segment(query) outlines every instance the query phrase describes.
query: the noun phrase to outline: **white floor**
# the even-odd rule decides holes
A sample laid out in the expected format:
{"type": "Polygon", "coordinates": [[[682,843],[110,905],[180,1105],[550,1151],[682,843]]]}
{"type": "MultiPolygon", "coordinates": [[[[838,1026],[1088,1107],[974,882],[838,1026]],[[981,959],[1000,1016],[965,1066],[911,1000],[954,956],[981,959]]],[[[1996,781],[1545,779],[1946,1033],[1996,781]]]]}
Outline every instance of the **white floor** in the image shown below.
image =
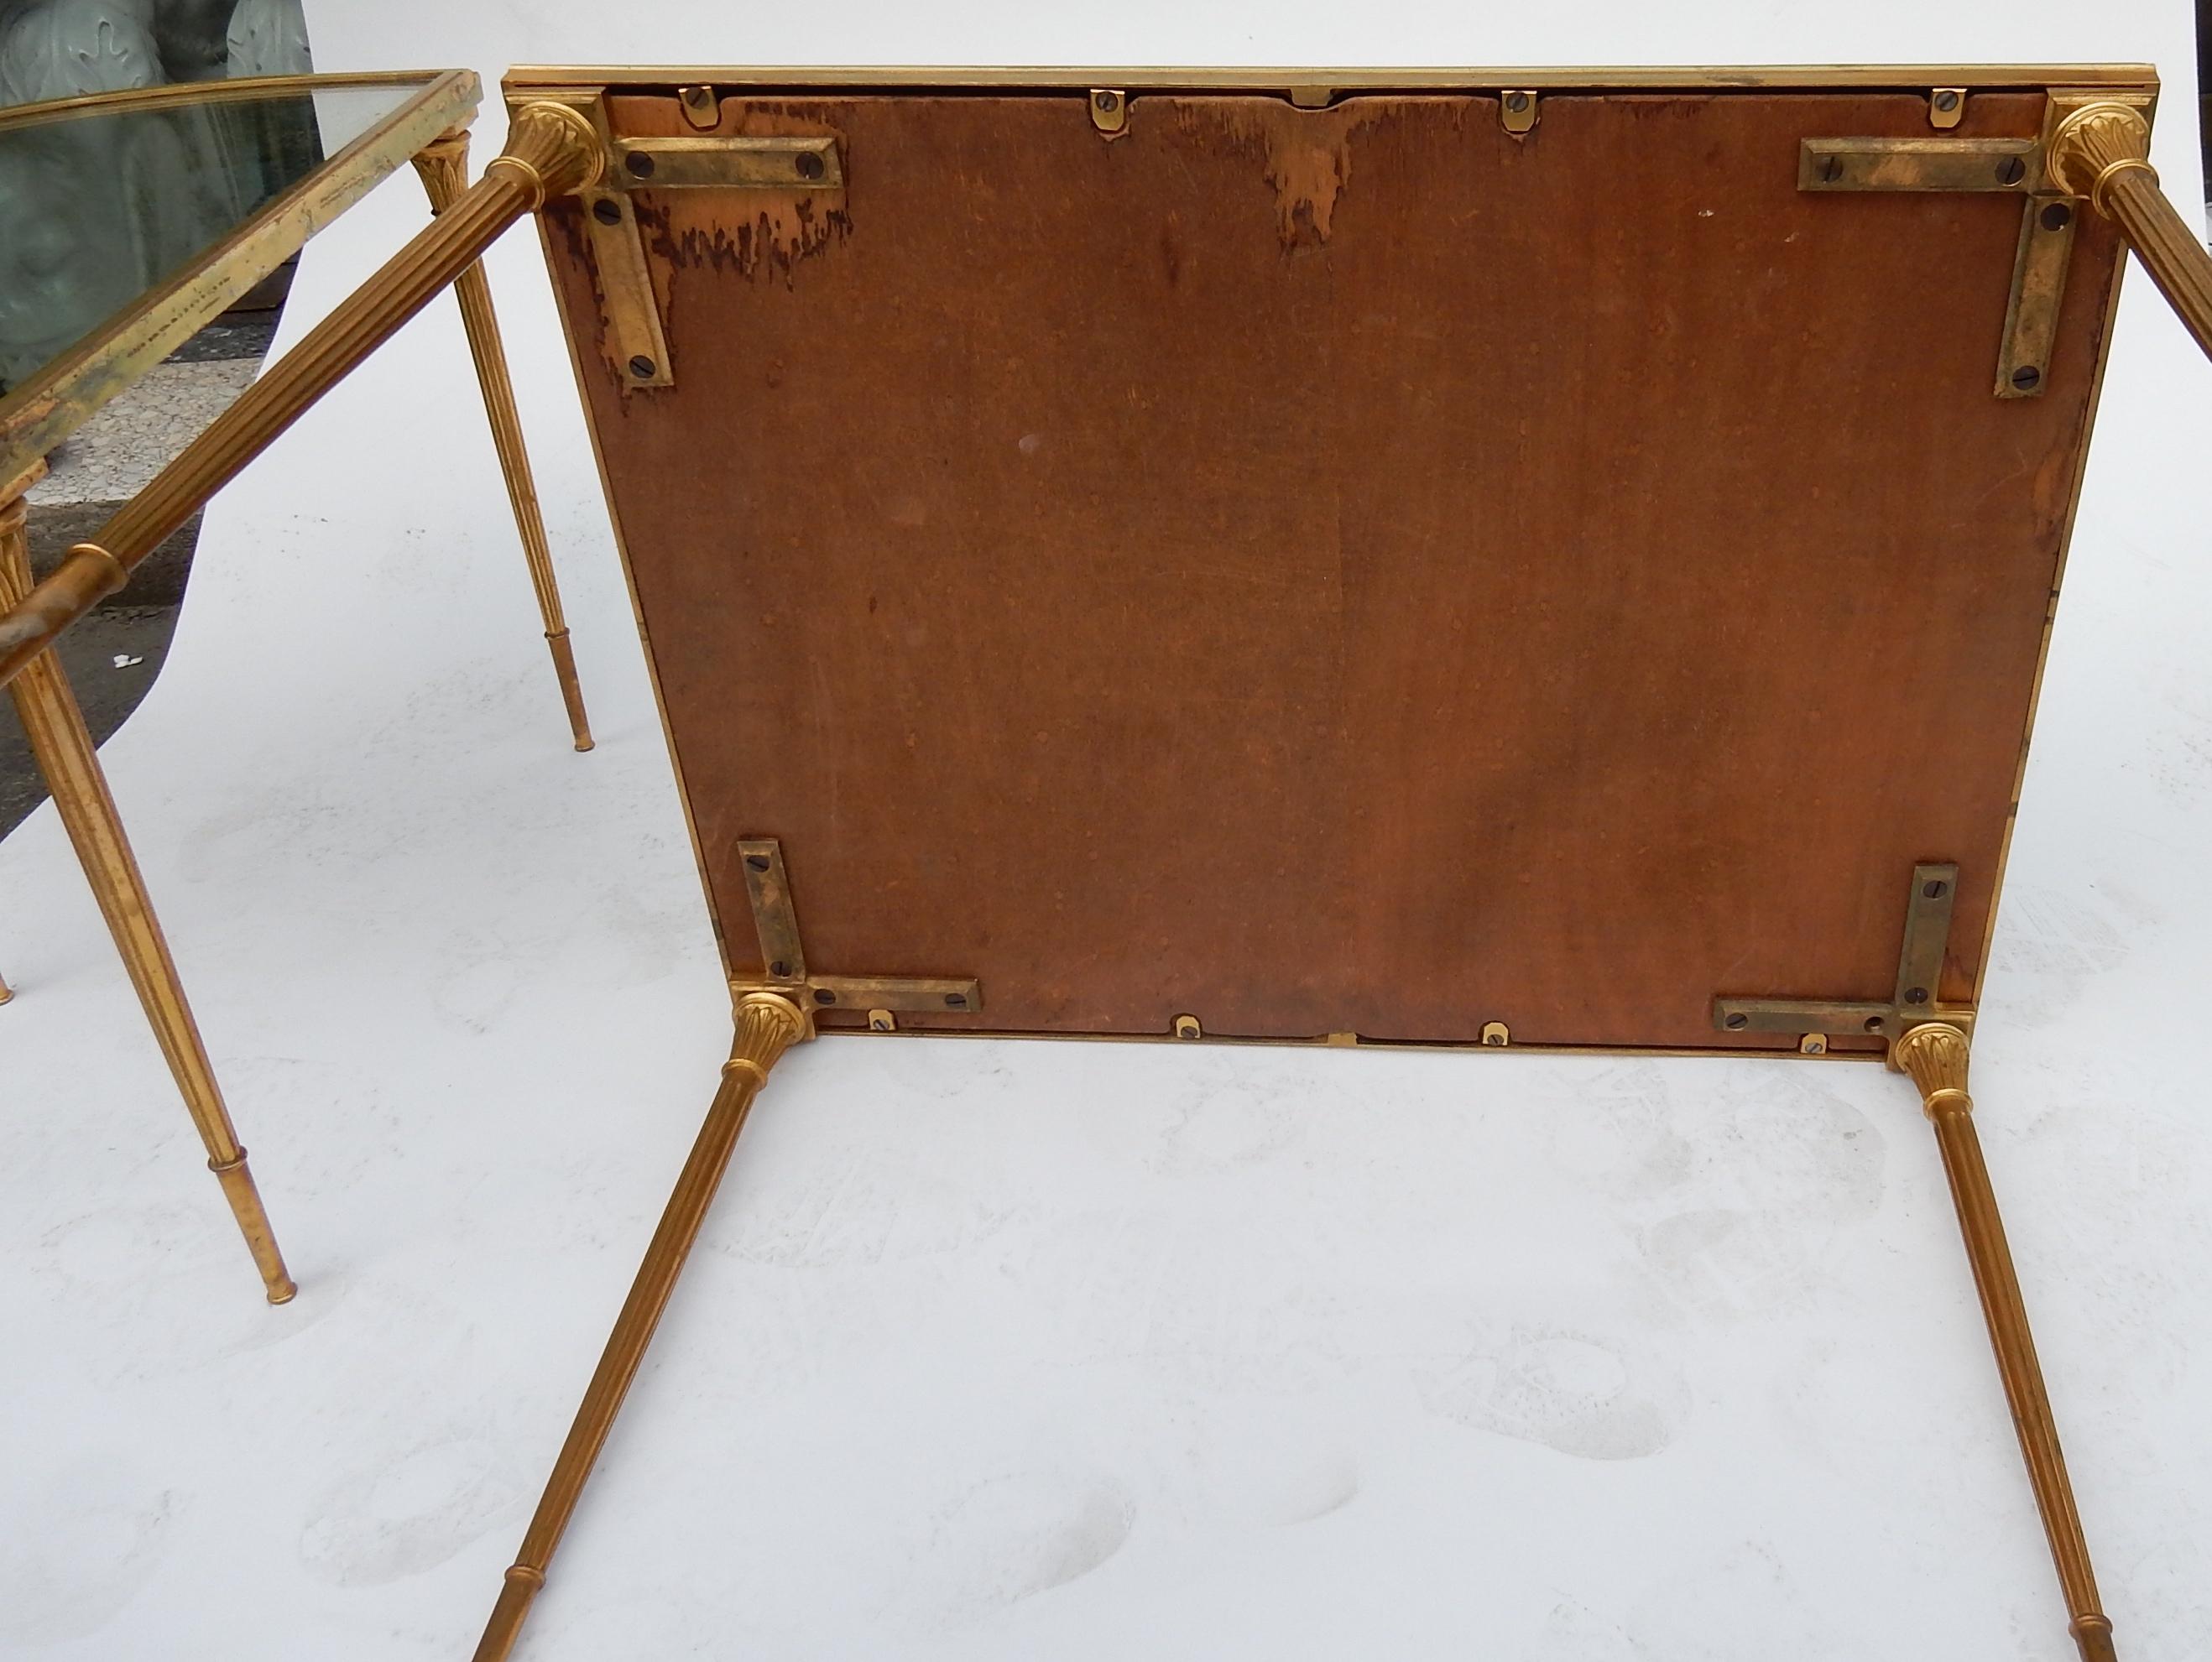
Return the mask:
{"type": "MultiPolygon", "coordinates": [[[[2073,1654],[1930,1141],[1907,1087],[1871,1066],[845,1040],[794,1053],[769,1091],[529,1629],[528,1657],[1868,1659],[2052,1662],[2073,1654]]],[[[728,1023],[696,877],[530,237],[495,262],[600,749],[571,754],[451,307],[434,307],[215,505],[169,667],[106,759],[302,1293],[267,1309],[50,810],[0,846],[0,965],[22,992],[0,1020],[0,1654],[40,1659],[450,1659],[471,1646],[714,1082],[728,1023]]],[[[2202,507],[2212,375],[2139,277],[2124,308],[1976,1050],[1981,1119],[2122,1654],[2177,1662],[2212,1647],[2212,1131],[2201,1080],[2212,960],[2212,567],[2202,507]]],[[[1577,60],[2160,56],[2186,110],[2184,8],[2144,7],[1973,48],[1967,22],[1879,11],[1830,48],[1752,17],[1699,39],[1450,35],[1415,50],[1138,15],[1156,37],[990,35],[991,11],[926,50],[903,13],[872,42],[674,28],[671,19],[404,5],[315,13],[323,64],[566,59],[1577,60]]],[[[422,219],[403,179],[312,247],[285,327],[295,334],[422,219]]],[[[2197,179],[2179,114],[2159,158],[2185,200],[2197,179]]]]}

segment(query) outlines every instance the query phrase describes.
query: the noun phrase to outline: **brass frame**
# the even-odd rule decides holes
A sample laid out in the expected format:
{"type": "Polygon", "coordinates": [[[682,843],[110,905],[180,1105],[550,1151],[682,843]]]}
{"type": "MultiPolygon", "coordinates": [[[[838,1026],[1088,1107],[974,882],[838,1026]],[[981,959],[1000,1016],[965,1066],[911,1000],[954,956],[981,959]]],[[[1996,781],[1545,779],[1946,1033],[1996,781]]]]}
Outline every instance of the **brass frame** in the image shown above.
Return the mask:
{"type": "Polygon", "coordinates": [[[616,90],[705,86],[786,90],[823,89],[1029,88],[1263,93],[1411,91],[1460,91],[1832,90],[2043,90],[2054,85],[2132,88],[2157,86],[2157,71],[2148,64],[2054,65],[1876,65],[1636,68],[1385,67],[1325,70],[1310,68],[862,66],[694,66],[517,65],[501,81],[510,103],[564,88],[602,87],[616,90]]]}

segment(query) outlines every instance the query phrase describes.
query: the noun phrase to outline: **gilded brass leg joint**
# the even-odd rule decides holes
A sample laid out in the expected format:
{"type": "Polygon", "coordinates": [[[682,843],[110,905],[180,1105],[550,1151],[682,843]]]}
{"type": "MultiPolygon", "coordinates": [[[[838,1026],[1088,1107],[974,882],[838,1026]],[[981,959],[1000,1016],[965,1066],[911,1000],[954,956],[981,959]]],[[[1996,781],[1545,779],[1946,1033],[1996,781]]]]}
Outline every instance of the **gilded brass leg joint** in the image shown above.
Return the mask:
{"type": "Polygon", "coordinates": [[[1960,1027],[1936,1020],[1913,1026],[1893,1046],[1892,1063],[1913,1080],[1935,1131],[1996,1359],[2069,1615],[2069,1628],[2083,1662],[2113,1662],[2111,1623],[2101,1610],[2090,1560],[2015,1271],[1973,1120],[1968,1084],[1969,1038],[1960,1027]]]}

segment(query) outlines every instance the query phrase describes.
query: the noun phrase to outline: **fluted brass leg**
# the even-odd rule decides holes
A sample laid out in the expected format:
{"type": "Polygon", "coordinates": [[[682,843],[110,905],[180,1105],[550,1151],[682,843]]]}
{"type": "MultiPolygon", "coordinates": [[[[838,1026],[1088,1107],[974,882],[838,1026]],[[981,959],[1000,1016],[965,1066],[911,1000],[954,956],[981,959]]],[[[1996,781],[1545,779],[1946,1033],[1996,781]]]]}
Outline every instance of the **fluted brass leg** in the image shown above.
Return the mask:
{"type": "Polygon", "coordinates": [[[1938,1143],[2008,1404],[2070,1616],[2070,1629],[2084,1662],[2114,1662],[2112,1623],[2101,1610],[2094,1577],[2016,1276],[1974,1125],[1967,1088],[1968,1042],[1960,1028],[1932,1022],[1911,1028],[1895,1046],[1894,1061],[1917,1085],[1938,1143]]]}
{"type": "MultiPolygon", "coordinates": [[[[29,743],[137,992],[273,1303],[289,1301],[297,1290],[286,1269],[135,861],[80,710],[53,653],[48,650],[33,660],[9,686],[29,743]]],[[[0,506],[0,608],[17,602],[31,585],[21,499],[0,506]]]]}
{"type": "MultiPolygon", "coordinates": [[[[577,750],[588,751],[592,745],[552,563],[487,278],[480,261],[462,271],[453,282],[485,407],[577,750]]],[[[459,198],[465,186],[469,134],[458,127],[442,135],[413,158],[435,215],[459,198]]]]}
{"type": "Polygon", "coordinates": [[[2208,252],[2194,206],[2186,218],[2166,198],[2148,159],[2149,128],[2143,112],[2122,102],[2090,103],[2068,115],[2051,136],[2048,161],[2049,173],[2060,187],[2087,199],[2094,211],[2114,222],[2197,344],[2212,357],[2212,252],[2208,252]]]}
{"type": "Polygon", "coordinates": [[[751,1104],[775,1061],[808,1030],[799,1007],[778,993],[749,992],[738,1001],[736,1039],[719,1089],[647,1251],[522,1542],[474,1655],[477,1662],[501,1662],[508,1656],[553,1555],[603,1447],[713,1199],[751,1104]]]}

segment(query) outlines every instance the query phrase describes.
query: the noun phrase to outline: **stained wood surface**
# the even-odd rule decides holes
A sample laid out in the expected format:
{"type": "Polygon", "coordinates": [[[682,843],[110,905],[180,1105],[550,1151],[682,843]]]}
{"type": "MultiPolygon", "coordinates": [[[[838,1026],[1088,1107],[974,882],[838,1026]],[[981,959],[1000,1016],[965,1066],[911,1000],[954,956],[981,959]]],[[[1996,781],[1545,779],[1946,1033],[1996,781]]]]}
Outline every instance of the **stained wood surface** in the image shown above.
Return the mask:
{"type": "MultiPolygon", "coordinates": [[[[1792,1042],[1712,1031],[1715,995],[1887,998],[1914,863],[1954,859],[1962,869],[1943,998],[1975,990],[2117,263],[2112,235],[2085,215],[2044,397],[2001,401],[1990,393],[2022,206],[2005,195],[1801,194],[1802,137],[1929,135],[1925,100],[1902,94],[1546,94],[1534,134],[1506,136],[1493,97],[1372,95],[1309,112],[1270,96],[1135,96],[1125,136],[1102,140],[1079,94],[729,98],[720,130],[835,135],[848,179],[839,203],[703,190],[637,191],[676,385],[631,393],[608,361],[577,206],[548,210],[546,240],[730,967],[759,969],[737,840],[779,837],[814,972],[979,976],[985,1011],[906,1024],[1165,1035],[1182,1011],[1215,1034],[1468,1041],[1497,1020],[1520,1042],[1736,1049],[1792,1042]]],[[[1958,136],[2035,135],[2039,94],[1975,94],[1958,136]]],[[[672,95],[613,98],[618,135],[690,133],[672,95]]]]}

